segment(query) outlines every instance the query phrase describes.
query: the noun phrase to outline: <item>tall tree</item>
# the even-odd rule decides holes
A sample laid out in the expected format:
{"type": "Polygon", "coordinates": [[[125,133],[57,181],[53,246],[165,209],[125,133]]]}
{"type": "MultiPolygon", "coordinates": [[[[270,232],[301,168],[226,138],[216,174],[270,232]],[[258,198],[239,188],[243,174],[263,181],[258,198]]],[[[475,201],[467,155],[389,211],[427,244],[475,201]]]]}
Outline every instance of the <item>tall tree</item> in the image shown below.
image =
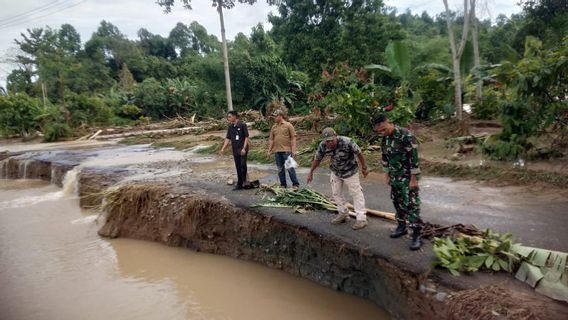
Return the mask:
{"type": "Polygon", "coordinates": [[[282,57],[286,64],[300,70],[306,71],[314,79],[318,79],[321,74],[323,68],[345,62],[352,66],[357,67],[382,60],[382,54],[389,41],[403,39],[404,36],[396,17],[384,14],[384,2],[377,0],[325,1],[282,0],[278,8],[278,15],[269,15],[269,20],[273,26],[271,33],[282,50],[282,57]]]}
{"type": "MultiPolygon", "coordinates": [[[[480,68],[481,64],[480,55],[478,27],[478,22],[476,14],[476,0],[470,0],[471,12],[472,34],[472,38],[474,57],[474,68],[480,68]]],[[[475,99],[477,103],[481,102],[482,96],[482,81],[478,80],[476,84],[475,99]]]]}
{"type": "Polygon", "coordinates": [[[137,33],[139,40],[139,45],[144,51],[148,55],[159,57],[166,59],[174,59],[176,56],[175,48],[168,38],[165,38],[160,35],[153,34],[146,29],[142,27],[137,33]]]}
{"type": "MultiPolygon", "coordinates": [[[[216,6],[220,19],[222,42],[223,55],[225,78],[226,92],[228,108],[229,112],[233,110],[233,106],[231,89],[229,65],[227,45],[225,33],[224,19],[223,12],[223,8],[228,9],[233,8],[235,4],[235,0],[212,0],[214,6],[216,6]]],[[[166,13],[170,12],[174,4],[175,0],[157,0],[157,4],[165,8],[166,13]]],[[[186,9],[191,10],[191,0],[180,0],[183,4],[186,9]]],[[[257,0],[238,0],[238,2],[243,3],[254,4],[257,0]]],[[[276,2],[276,0],[267,0],[268,3],[272,4],[276,2]]]]}
{"type": "Polygon", "coordinates": [[[456,47],[455,38],[453,28],[453,24],[447,0],[443,0],[445,8],[447,26],[451,52],[452,54],[452,60],[454,79],[454,105],[456,109],[456,115],[459,120],[463,120],[462,84],[461,63],[462,54],[466,48],[467,41],[470,25],[471,9],[469,5],[469,1],[475,2],[475,0],[464,0],[464,16],[463,18],[464,22],[461,39],[459,47],[456,47]]]}

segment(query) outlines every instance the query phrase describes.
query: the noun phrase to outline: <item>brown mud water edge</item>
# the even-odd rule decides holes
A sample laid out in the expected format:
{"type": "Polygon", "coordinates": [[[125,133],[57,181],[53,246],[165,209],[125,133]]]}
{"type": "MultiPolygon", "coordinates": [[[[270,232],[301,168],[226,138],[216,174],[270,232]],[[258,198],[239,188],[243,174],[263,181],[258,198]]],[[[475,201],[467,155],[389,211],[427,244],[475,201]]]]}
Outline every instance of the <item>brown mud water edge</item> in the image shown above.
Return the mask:
{"type": "MultiPolygon", "coordinates": [[[[558,319],[568,315],[565,307],[546,300],[508,289],[476,286],[472,289],[460,286],[446,285],[439,281],[438,277],[414,272],[390,261],[389,257],[376,255],[362,246],[328,232],[322,232],[312,226],[295,223],[278,216],[272,216],[265,210],[246,208],[242,205],[229,202],[226,198],[196,184],[171,185],[158,182],[131,184],[120,187],[113,187],[125,172],[83,168],[78,177],[78,187],[82,207],[103,207],[105,220],[99,231],[100,236],[113,238],[122,237],[160,242],[170,246],[184,247],[197,251],[223,255],[256,262],[311,280],[328,287],[371,300],[386,310],[396,319],[493,319],[499,314],[498,319],[558,319]],[[435,287],[431,289],[432,280],[435,287]]],[[[61,184],[66,171],[71,170],[74,166],[31,160],[28,164],[26,177],[43,179],[61,184]]],[[[17,174],[23,159],[5,159],[2,169],[9,174],[2,178],[22,178],[17,174]]]]}
{"type": "Polygon", "coordinates": [[[386,261],[365,253],[359,248],[350,246],[339,239],[318,234],[304,227],[290,224],[249,209],[238,208],[226,201],[211,198],[180,187],[142,184],[126,186],[116,190],[107,196],[107,210],[106,221],[98,234],[107,237],[124,237],[161,242],[171,246],[185,247],[197,251],[223,255],[256,262],[311,280],[334,289],[369,299],[384,308],[397,318],[408,319],[431,319],[443,311],[444,305],[435,299],[427,297],[418,290],[419,284],[418,278],[397,268],[386,261]]]}

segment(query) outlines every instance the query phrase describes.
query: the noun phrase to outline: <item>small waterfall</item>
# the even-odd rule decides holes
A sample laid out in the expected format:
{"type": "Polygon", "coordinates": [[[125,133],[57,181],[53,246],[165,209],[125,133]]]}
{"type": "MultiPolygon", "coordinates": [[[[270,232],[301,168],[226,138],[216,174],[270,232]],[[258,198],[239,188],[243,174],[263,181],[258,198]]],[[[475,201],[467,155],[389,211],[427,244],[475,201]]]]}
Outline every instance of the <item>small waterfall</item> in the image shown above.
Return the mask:
{"type": "Polygon", "coordinates": [[[31,161],[32,160],[25,160],[24,165],[22,179],[26,179],[27,178],[28,166],[31,161]]]}
{"type": "Polygon", "coordinates": [[[18,173],[16,178],[19,179],[23,179],[24,177],[24,165],[25,161],[19,161],[18,164],[18,173]]]}
{"type": "Polygon", "coordinates": [[[1,161],[0,160],[1,165],[0,174],[0,178],[7,179],[8,177],[8,162],[9,158],[8,158],[1,161]]]}
{"type": "Polygon", "coordinates": [[[66,173],[63,180],[63,194],[67,196],[73,196],[78,195],[78,175],[80,172],[82,168],[80,166],[76,166],[71,170],[66,173]]]}
{"type": "Polygon", "coordinates": [[[56,176],[55,178],[56,173],[55,168],[52,164],[51,168],[50,179],[50,184],[54,185],[55,183],[56,176]]]}

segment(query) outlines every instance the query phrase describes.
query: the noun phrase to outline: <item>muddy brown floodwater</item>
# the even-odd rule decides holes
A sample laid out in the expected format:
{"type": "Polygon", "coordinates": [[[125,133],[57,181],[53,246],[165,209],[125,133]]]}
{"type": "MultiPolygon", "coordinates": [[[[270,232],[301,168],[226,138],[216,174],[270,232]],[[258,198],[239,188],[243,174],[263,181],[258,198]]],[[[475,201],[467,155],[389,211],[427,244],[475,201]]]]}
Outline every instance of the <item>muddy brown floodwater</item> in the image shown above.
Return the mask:
{"type": "Polygon", "coordinates": [[[267,319],[389,319],[388,315],[370,302],[325,288],[306,280],[252,263],[141,241],[125,239],[106,240],[97,235],[98,226],[95,213],[79,209],[78,198],[67,196],[63,190],[38,180],[0,180],[0,319],[267,319]]]}

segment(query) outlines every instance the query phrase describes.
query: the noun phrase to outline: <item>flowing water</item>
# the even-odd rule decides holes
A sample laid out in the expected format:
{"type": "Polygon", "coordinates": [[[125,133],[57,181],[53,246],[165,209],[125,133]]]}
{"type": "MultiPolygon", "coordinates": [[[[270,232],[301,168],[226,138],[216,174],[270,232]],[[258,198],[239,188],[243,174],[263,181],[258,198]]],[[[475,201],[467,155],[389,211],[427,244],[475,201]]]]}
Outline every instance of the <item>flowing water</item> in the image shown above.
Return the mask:
{"type": "Polygon", "coordinates": [[[367,301],[327,289],[309,281],[255,264],[224,257],[192,252],[186,249],[172,248],[159,244],[126,239],[109,240],[100,238],[96,233],[99,227],[96,214],[80,210],[76,197],[72,196],[75,176],[69,173],[63,190],[38,180],[0,180],[0,319],[264,319],[388,319],[386,313],[367,301]]]}

